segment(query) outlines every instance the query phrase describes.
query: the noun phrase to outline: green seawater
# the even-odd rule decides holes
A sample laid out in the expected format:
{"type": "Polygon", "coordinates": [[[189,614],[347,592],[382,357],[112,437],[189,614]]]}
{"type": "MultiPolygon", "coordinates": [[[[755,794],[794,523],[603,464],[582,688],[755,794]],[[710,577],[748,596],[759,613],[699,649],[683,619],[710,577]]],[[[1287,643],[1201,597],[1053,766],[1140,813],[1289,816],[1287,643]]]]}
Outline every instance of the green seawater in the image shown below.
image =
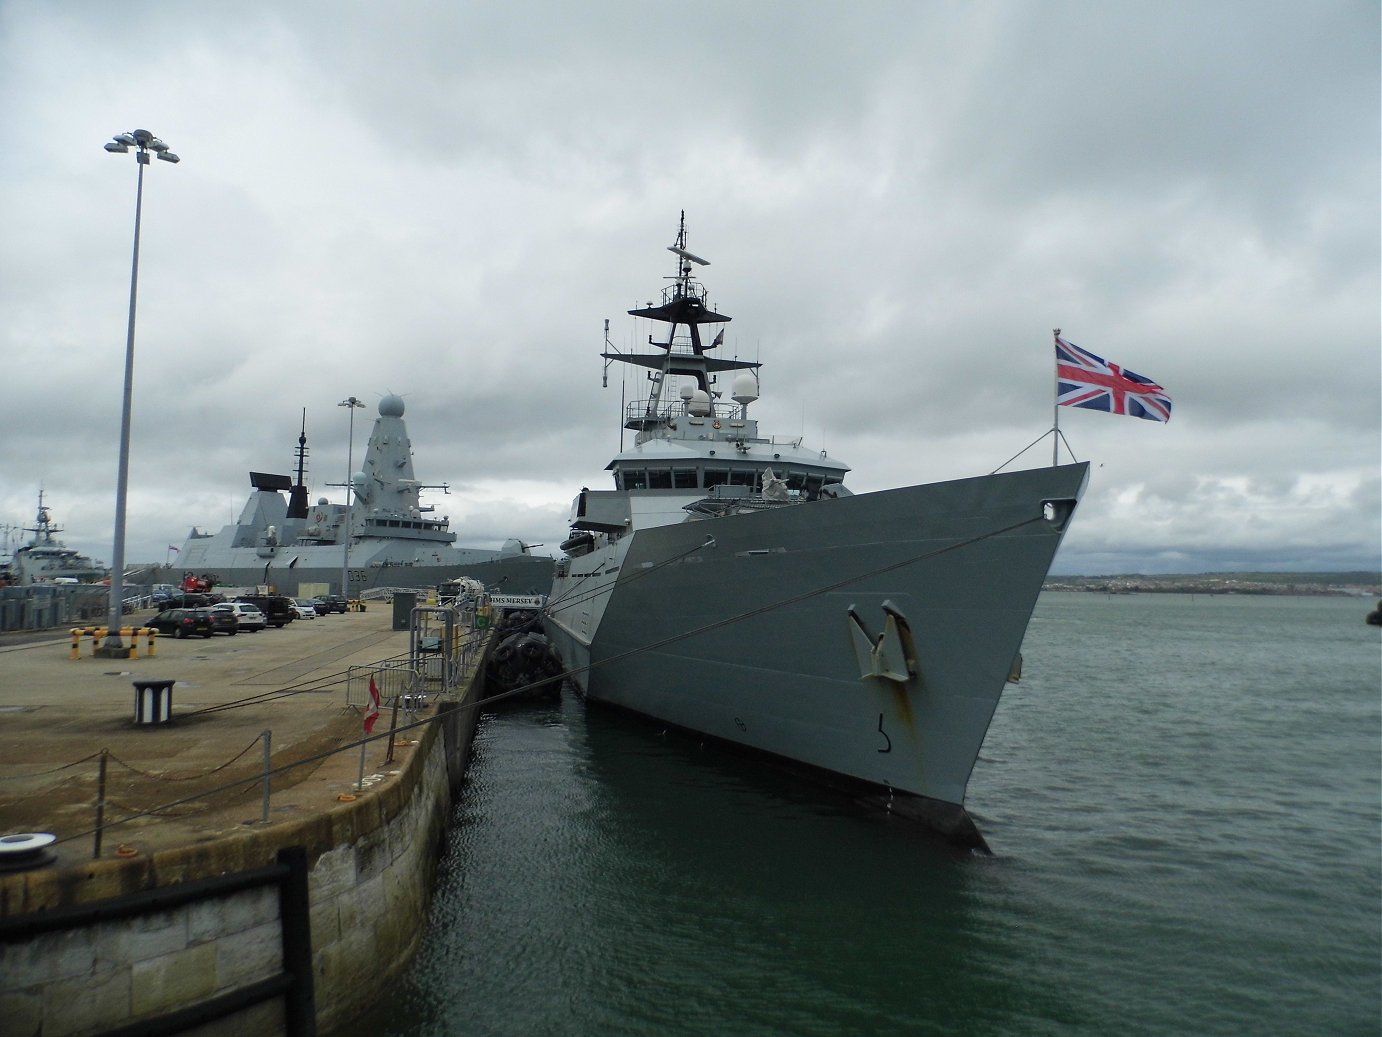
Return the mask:
{"type": "Polygon", "coordinates": [[[717,748],[578,701],[485,715],[445,853],[421,954],[383,1004],[349,1031],[351,1035],[785,1035],[922,1034],[1375,1035],[1382,1031],[1382,653],[1362,599],[1043,593],[1026,640],[1024,679],[1006,692],[969,786],[968,804],[995,855],[958,853],[907,822],[862,810],[845,798],[717,748]]]}

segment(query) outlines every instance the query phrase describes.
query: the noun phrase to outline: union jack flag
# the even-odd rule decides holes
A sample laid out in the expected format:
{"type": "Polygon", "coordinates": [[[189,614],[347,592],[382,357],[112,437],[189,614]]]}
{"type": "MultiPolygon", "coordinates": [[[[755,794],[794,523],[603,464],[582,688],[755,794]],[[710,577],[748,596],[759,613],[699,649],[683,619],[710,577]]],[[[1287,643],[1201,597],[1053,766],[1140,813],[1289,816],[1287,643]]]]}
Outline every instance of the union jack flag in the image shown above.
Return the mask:
{"type": "Polygon", "coordinates": [[[1169,420],[1172,407],[1171,397],[1159,386],[1143,376],[1106,360],[1056,335],[1057,384],[1057,405],[1091,409],[1165,422],[1169,420]]]}

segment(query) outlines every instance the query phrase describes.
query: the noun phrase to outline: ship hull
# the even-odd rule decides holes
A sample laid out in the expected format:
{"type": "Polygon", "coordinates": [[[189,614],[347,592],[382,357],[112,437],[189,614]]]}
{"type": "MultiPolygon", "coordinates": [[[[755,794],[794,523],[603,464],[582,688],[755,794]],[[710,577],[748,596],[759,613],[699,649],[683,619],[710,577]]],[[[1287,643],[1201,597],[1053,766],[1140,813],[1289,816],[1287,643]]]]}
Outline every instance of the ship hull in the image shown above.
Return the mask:
{"type": "Polygon", "coordinates": [[[967,781],[1016,658],[1035,602],[1087,477],[1087,465],[1079,464],[857,495],[726,517],[640,529],[589,555],[573,558],[555,580],[546,626],[549,636],[586,697],[883,791],[910,812],[961,841],[979,840],[963,809],[967,781]],[[896,677],[860,674],[869,664],[858,630],[874,640],[892,613],[914,662],[896,677]]]}

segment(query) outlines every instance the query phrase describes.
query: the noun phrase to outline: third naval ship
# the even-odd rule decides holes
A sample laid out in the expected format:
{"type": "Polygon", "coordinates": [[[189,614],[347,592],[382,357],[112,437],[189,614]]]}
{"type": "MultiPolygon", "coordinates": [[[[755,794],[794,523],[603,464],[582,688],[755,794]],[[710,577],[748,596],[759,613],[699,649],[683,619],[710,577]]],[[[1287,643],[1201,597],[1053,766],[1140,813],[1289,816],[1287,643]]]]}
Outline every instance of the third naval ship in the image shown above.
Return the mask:
{"type": "Polygon", "coordinates": [[[44,501],[44,492],[40,488],[35,524],[23,530],[34,534],[29,542],[15,550],[9,564],[0,561],[0,584],[11,582],[21,586],[40,584],[92,584],[107,582],[110,570],[101,563],[65,545],[56,535],[64,530],[53,523],[50,510],[44,501]]]}
{"type": "Polygon", "coordinates": [[[935,827],[960,844],[984,845],[964,806],[967,782],[1006,682],[1017,674],[1021,644],[1039,591],[1087,481],[1088,465],[1081,463],[857,494],[845,488],[848,465],[791,437],[765,436],[748,410],[758,397],[757,363],[713,356],[729,317],[713,311],[693,269],[707,262],[686,250],[684,217],[672,250],[678,265],[658,304],[628,312],[668,327],[649,353],[606,352],[605,359],[649,370],[649,396],[626,406],[622,422],[636,437],[609,465],[613,489],[583,489],[576,498],[543,625],[583,696],[763,753],[840,782],[935,827]],[[721,376],[733,376],[730,401],[715,386],[721,376]]]}

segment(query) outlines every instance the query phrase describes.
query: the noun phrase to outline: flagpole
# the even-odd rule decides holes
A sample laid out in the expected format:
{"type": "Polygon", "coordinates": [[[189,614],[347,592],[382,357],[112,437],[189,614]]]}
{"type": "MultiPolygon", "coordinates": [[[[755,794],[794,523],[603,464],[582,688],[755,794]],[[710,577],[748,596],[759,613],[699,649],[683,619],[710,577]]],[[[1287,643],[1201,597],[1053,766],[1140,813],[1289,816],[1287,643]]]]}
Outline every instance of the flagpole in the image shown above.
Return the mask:
{"type": "MultiPolygon", "coordinates": [[[[1054,366],[1053,395],[1053,467],[1058,466],[1059,430],[1059,365],[1058,360],[1054,366]]],[[[1062,329],[1053,329],[1053,339],[1058,340],[1062,329]]]]}

